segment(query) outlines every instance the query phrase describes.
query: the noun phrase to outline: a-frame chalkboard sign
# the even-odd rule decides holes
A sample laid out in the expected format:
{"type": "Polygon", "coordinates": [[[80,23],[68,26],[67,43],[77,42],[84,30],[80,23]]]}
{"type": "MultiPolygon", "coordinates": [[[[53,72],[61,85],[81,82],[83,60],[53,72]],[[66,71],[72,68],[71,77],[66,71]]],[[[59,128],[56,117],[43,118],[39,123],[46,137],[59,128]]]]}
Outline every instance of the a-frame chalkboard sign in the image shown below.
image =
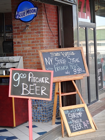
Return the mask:
{"type": "Polygon", "coordinates": [[[89,74],[87,66],[85,59],[84,53],[83,52],[83,48],[81,47],[77,47],[73,48],[73,47],[71,48],[67,48],[53,49],[43,50],[39,50],[40,59],[41,61],[43,71],[44,70],[50,70],[54,71],[54,75],[53,82],[65,81],[70,80],[73,78],[76,80],[76,79],[80,79],[78,78],[82,76],[89,76],[89,74]]]}
{"type": "MultiPolygon", "coordinates": [[[[82,47],[73,47],[71,48],[65,48],[53,49],[43,50],[39,50],[39,54],[41,62],[42,68],[44,70],[52,70],[54,73],[53,82],[55,82],[55,89],[54,102],[53,111],[52,124],[55,124],[56,113],[57,99],[57,95],[59,95],[59,106],[62,107],[62,96],[77,94],[78,94],[83,104],[85,104],[85,103],[82,97],[74,80],[78,80],[83,79],[84,76],[89,76],[89,74],[85,58],[82,47]],[[63,93],[61,93],[61,82],[63,82],[64,81],[72,81],[73,84],[76,90],[75,92],[63,93]]],[[[89,113],[91,117],[89,117],[90,122],[92,122],[91,126],[92,126],[91,131],[93,131],[94,127],[95,127],[96,130],[97,128],[97,126],[95,124],[94,120],[93,120],[91,115],[89,111],[88,115],[89,113]],[[93,128],[93,124],[94,126],[93,128]]],[[[64,138],[64,126],[63,122],[64,120],[64,116],[63,118],[61,114],[61,121],[62,135],[64,138]]],[[[88,130],[84,131],[87,132],[87,131],[88,130]]],[[[85,130],[80,130],[83,131],[85,130]]],[[[90,133],[90,130],[89,131],[90,133]]],[[[70,135],[70,132],[69,133],[70,135]]]]}
{"type": "Polygon", "coordinates": [[[95,131],[95,127],[94,127],[90,114],[86,105],[87,104],[82,104],[78,105],[64,107],[60,107],[60,111],[63,118],[64,123],[69,137],[72,136],[80,135],[83,134],[93,132],[95,131]]]}

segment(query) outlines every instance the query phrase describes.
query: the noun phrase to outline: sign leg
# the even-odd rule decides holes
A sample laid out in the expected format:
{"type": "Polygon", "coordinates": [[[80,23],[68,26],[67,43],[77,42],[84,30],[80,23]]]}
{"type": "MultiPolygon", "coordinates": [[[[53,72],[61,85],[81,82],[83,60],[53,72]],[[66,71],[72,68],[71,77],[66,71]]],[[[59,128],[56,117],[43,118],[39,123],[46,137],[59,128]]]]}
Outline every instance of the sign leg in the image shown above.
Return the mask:
{"type": "Polygon", "coordinates": [[[58,83],[55,83],[55,88],[54,101],[53,111],[52,124],[53,126],[55,124],[56,114],[57,101],[57,97],[58,87],[58,83]]]}
{"type": "Polygon", "coordinates": [[[15,101],[13,97],[12,98],[12,102],[13,114],[13,126],[16,127],[16,120],[15,117],[16,119],[15,114],[15,101]]]}
{"type": "MultiPolygon", "coordinates": [[[[62,107],[62,100],[61,97],[62,99],[61,94],[61,82],[59,82],[59,107],[62,107]]],[[[62,115],[61,116],[61,127],[62,133],[62,137],[64,137],[64,125],[62,115]]]]}
{"type": "Polygon", "coordinates": [[[33,140],[32,131],[32,106],[31,99],[29,99],[28,102],[28,109],[29,121],[29,140],[33,140]]]}

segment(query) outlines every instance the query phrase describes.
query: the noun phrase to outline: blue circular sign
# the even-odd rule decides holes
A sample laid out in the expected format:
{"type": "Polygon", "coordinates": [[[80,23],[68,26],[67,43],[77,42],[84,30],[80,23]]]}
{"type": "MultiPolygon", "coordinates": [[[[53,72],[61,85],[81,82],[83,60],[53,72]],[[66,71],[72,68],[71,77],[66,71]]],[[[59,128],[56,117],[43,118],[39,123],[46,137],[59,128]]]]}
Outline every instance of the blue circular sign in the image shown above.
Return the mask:
{"type": "Polygon", "coordinates": [[[37,14],[38,8],[34,6],[32,2],[28,1],[24,1],[20,3],[17,8],[15,16],[16,19],[19,19],[24,22],[28,22],[32,20],[33,18],[37,16],[37,14]]]}

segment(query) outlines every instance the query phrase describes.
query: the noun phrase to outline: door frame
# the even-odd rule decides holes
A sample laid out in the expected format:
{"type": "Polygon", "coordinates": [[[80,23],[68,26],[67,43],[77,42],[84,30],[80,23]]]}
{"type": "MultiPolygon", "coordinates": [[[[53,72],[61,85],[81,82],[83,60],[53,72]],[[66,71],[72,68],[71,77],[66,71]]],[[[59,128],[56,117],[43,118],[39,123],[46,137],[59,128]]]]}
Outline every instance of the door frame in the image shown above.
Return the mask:
{"type": "MultiPolygon", "coordinates": [[[[88,53],[88,28],[93,28],[94,43],[94,50],[95,64],[95,73],[96,87],[96,100],[95,100],[91,102],[90,86],[90,77],[87,77],[88,88],[87,86],[88,90],[88,105],[89,105],[97,101],[98,99],[99,101],[98,87],[98,79],[97,64],[97,51],[96,36],[96,25],[97,24],[93,23],[79,22],[79,27],[84,27],[85,29],[86,43],[86,50],[88,53]]],[[[87,52],[87,56],[86,56],[88,68],[89,68],[89,56],[87,52]]]]}

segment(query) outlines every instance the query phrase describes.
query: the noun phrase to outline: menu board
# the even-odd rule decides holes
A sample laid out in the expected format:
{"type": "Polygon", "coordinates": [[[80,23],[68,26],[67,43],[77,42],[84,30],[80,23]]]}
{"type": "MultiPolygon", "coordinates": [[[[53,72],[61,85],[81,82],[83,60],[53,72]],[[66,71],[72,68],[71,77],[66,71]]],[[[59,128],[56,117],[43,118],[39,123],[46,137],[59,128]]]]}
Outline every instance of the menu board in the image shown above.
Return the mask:
{"type": "Polygon", "coordinates": [[[53,72],[51,71],[38,70],[26,69],[19,69],[11,68],[10,71],[10,77],[9,92],[9,96],[11,97],[24,98],[28,98],[44,100],[51,100],[52,96],[52,86],[53,72]]]}
{"type": "Polygon", "coordinates": [[[65,77],[72,76],[72,77],[75,76],[75,77],[78,76],[88,76],[89,74],[85,59],[82,47],[79,47],[75,48],[68,48],[47,50],[39,50],[40,60],[41,60],[42,68],[45,70],[52,70],[54,73],[54,81],[56,81],[58,77],[61,79],[65,77]]]}
{"type": "Polygon", "coordinates": [[[95,131],[95,129],[91,119],[90,115],[86,106],[87,105],[81,104],[83,105],[78,105],[66,107],[62,107],[60,108],[61,114],[63,118],[64,124],[65,122],[66,129],[69,135],[78,135],[84,133],[95,131]]]}

